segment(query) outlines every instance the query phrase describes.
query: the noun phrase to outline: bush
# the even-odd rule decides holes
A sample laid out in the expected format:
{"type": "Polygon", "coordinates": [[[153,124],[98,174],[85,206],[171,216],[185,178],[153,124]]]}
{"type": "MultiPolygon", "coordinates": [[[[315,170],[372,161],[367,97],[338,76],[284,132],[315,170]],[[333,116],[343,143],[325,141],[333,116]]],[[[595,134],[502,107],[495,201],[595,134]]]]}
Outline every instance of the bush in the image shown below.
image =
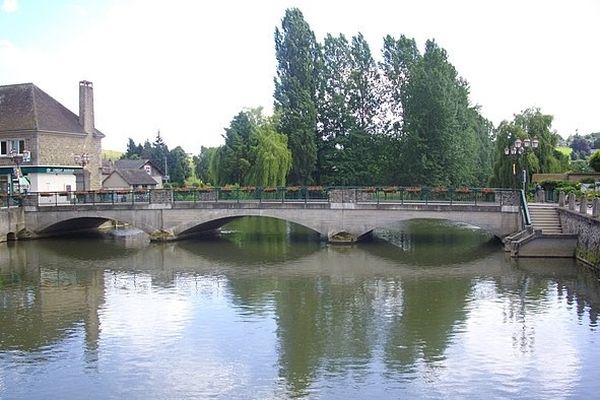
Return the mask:
{"type": "Polygon", "coordinates": [[[596,172],[600,172],[600,150],[597,150],[597,151],[593,153],[589,160],[589,164],[591,168],[595,170],[596,172]]]}
{"type": "Polygon", "coordinates": [[[580,179],[579,182],[582,183],[591,184],[595,184],[595,179],[592,177],[587,177],[580,179]]]}

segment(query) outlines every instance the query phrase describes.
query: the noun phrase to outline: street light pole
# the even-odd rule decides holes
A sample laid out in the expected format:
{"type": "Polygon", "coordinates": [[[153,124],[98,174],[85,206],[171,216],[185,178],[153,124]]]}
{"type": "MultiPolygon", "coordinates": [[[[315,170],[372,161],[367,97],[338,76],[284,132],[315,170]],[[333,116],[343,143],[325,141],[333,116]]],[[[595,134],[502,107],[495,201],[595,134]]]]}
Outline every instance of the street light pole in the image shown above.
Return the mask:
{"type": "Polygon", "coordinates": [[[89,162],[90,158],[88,154],[86,153],[82,153],[81,155],[77,154],[74,156],[74,160],[76,164],[80,165],[82,168],[82,179],[83,191],[87,190],[86,189],[85,180],[86,179],[85,174],[85,168],[86,166],[89,162]]]}
{"type": "MultiPolygon", "coordinates": [[[[504,149],[504,154],[507,156],[513,156],[512,170],[514,182],[514,187],[516,187],[516,169],[515,158],[517,155],[520,156],[530,150],[534,150],[538,148],[539,144],[539,140],[536,135],[531,139],[527,138],[523,140],[517,138],[511,146],[504,149]]],[[[524,165],[522,171],[522,178],[523,191],[526,192],[528,176],[527,165],[527,159],[525,156],[524,165]]]]}
{"type": "Polygon", "coordinates": [[[20,165],[22,162],[24,157],[23,154],[18,153],[16,149],[13,148],[10,153],[10,155],[11,159],[15,166],[14,169],[14,174],[17,180],[17,192],[20,193],[21,191],[20,182],[21,174],[20,165]]]}

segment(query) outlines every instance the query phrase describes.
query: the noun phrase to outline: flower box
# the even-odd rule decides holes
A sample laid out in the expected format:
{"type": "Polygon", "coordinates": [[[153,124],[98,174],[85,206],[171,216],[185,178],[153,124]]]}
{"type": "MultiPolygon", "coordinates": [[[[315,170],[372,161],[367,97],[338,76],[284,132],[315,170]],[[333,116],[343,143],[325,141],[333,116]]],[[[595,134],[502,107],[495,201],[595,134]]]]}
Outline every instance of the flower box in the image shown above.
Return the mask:
{"type": "Polygon", "coordinates": [[[367,187],[369,188],[365,188],[361,189],[361,192],[366,193],[375,193],[376,191],[376,189],[372,187],[367,187]]]}
{"type": "Polygon", "coordinates": [[[406,188],[406,191],[410,193],[420,193],[422,189],[420,188],[422,187],[410,187],[406,188]]]}
{"type": "Polygon", "coordinates": [[[432,189],[433,192],[438,193],[443,193],[448,192],[448,189],[445,187],[436,187],[432,189]]]}
{"type": "Polygon", "coordinates": [[[323,187],[321,186],[310,186],[306,188],[308,189],[306,190],[315,192],[319,191],[322,191],[323,189],[323,187]]]}
{"type": "Polygon", "coordinates": [[[456,193],[470,193],[470,189],[466,187],[460,187],[455,190],[456,193]]]}
{"type": "Polygon", "coordinates": [[[276,188],[272,187],[267,187],[263,189],[263,192],[272,193],[272,192],[276,192],[277,190],[276,188]]]}
{"type": "Polygon", "coordinates": [[[256,190],[256,188],[254,187],[245,187],[241,188],[242,191],[248,193],[255,192],[256,190]]]}
{"type": "Polygon", "coordinates": [[[118,195],[127,195],[131,193],[130,191],[116,191],[114,192],[118,195]]]}
{"type": "Polygon", "coordinates": [[[287,190],[289,192],[298,192],[300,189],[300,187],[294,186],[292,187],[288,187],[287,190]]]}
{"type": "Polygon", "coordinates": [[[396,193],[398,189],[397,187],[387,187],[383,189],[384,193],[396,193]]]}
{"type": "Polygon", "coordinates": [[[209,193],[213,191],[213,188],[207,187],[203,188],[199,188],[198,191],[201,193],[209,193]]]}
{"type": "Polygon", "coordinates": [[[491,194],[491,193],[495,193],[495,190],[492,188],[484,188],[480,191],[482,191],[482,193],[491,194]]]}
{"type": "Polygon", "coordinates": [[[39,192],[40,197],[53,197],[54,195],[54,193],[44,192],[40,193],[39,192]]]}

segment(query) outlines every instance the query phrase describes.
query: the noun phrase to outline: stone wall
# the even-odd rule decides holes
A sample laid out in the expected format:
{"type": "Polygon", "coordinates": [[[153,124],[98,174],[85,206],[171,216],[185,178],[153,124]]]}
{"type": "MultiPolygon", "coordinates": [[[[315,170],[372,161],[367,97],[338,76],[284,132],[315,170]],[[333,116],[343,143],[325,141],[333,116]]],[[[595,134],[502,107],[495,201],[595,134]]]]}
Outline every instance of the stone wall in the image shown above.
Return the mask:
{"type": "Polygon", "coordinates": [[[86,190],[100,190],[102,181],[101,168],[101,140],[91,135],[75,134],[71,133],[67,134],[58,133],[40,132],[38,136],[39,156],[38,165],[45,165],[68,166],[77,166],[74,160],[74,156],[86,153],[89,155],[89,162],[85,168],[89,174],[89,182],[86,182],[86,190]]]}
{"type": "Polygon", "coordinates": [[[376,200],[376,193],[372,192],[366,192],[360,189],[333,189],[329,191],[329,201],[332,203],[354,203],[362,201],[372,201],[376,200]]]}
{"type": "Polygon", "coordinates": [[[591,216],[586,213],[582,213],[575,210],[570,210],[566,208],[558,208],[560,218],[562,226],[563,233],[578,234],[576,250],[576,257],[581,260],[597,268],[600,268],[600,220],[591,216]]]}
{"type": "Polygon", "coordinates": [[[23,228],[24,220],[23,208],[19,207],[20,208],[5,208],[0,210],[0,242],[5,242],[10,235],[15,238],[19,231],[23,228]]]}
{"type": "MultiPolygon", "coordinates": [[[[26,163],[21,164],[21,166],[34,165],[37,161],[36,157],[37,141],[37,137],[35,132],[20,132],[16,135],[4,133],[0,136],[0,140],[25,140],[25,146],[24,150],[30,151],[31,155],[31,161],[26,163]]],[[[0,167],[13,167],[14,165],[13,161],[10,156],[2,156],[0,159],[0,167]]]]}

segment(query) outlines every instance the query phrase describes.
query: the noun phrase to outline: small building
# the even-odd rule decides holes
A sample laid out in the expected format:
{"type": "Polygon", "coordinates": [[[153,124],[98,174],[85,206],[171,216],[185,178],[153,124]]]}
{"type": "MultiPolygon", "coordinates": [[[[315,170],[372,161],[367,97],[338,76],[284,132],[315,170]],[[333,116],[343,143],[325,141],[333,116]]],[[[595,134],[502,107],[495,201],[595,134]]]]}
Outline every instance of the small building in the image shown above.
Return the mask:
{"type": "Polygon", "coordinates": [[[153,189],[157,188],[157,183],[145,170],[127,169],[122,170],[116,169],[103,181],[103,188],[109,190],[116,190],[120,189],[125,190],[148,189],[153,189]]]}
{"type": "MultiPolygon", "coordinates": [[[[140,159],[136,160],[130,159],[121,159],[116,161],[104,160],[103,163],[103,172],[104,178],[103,183],[115,171],[141,171],[147,174],[154,180],[156,185],[155,188],[159,189],[163,187],[164,173],[148,159],[140,159]]],[[[103,188],[108,188],[104,183],[103,184],[103,188]]]]}
{"type": "Polygon", "coordinates": [[[79,86],[79,114],[75,114],[49,95],[32,83],[8,85],[0,86],[0,191],[5,192],[19,190],[23,191],[22,185],[28,182],[30,191],[35,192],[81,190],[93,190],[100,189],[102,184],[101,163],[101,140],[106,136],[94,127],[93,84],[88,81],[80,81],[79,86]]]}

